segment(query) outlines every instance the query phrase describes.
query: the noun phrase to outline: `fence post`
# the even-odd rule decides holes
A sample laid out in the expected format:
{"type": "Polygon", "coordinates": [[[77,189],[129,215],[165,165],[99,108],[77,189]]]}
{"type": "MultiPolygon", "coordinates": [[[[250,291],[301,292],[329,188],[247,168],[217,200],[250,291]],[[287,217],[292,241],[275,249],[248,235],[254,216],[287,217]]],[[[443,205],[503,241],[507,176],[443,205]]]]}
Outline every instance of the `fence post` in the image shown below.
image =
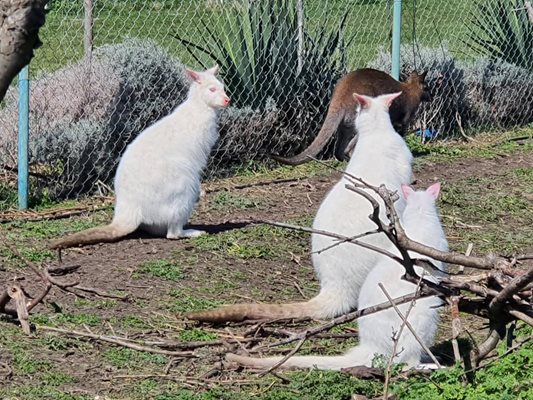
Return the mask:
{"type": "Polygon", "coordinates": [[[298,34],[298,60],[297,71],[298,75],[301,71],[303,66],[303,46],[304,36],[303,32],[304,16],[304,7],[303,0],[297,0],[297,12],[298,34]]]}
{"type": "Polygon", "coordinates": [[[93,43],[93,21],[94,23],[93,14],[93,0],[84,0],[84,46],[85,56],[90,59],[92,55],[93,43]]]}
{"type": "Polygon", "coordinates": [[[401,27],[402,5],[402,0],[394,0],[393,17],[392,44],[392,65],[391,74],[395,79],[399,80],[400,70],[400,47],[401,27]]]}
{"type": "Polygon", "coordinates": [[[27,209],[28,205],[28,150],[29,128],[29,67],[28,65],[23,68],[19,74],[19,110],[18,133],[18,204],[20,209],[27,209]]]}

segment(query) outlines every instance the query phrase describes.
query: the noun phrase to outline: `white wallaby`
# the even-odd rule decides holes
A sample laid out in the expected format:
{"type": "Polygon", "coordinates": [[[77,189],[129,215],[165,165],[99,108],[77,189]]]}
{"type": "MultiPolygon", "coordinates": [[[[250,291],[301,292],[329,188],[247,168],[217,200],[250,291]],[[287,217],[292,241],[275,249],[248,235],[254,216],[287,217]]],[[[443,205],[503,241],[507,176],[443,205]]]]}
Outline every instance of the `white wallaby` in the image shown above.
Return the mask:
{"type": "MultiPolygon", "coordinates": [[[[339,356],[298,356],[289,358],[281,367],[285,368],[294,367],[336,370],[360,365],[371,366],[374,355],[384,355],[389,359],[393,350],[392,332],[398,332],[403,321],[392,308],[368,315],[359,319],[359,328],[360,344],[339,356]]],[[[440,190],[440,184],[431,185],[427,190],[414,192],[408,185],[401,187],[407,203],[401,222],[407,235],[414,240],[442,251],[446,251],[448,247],[446,238],[440,222],[435,202],[440,190]]],[[[359,308],[367,308],[387,301],[386,297],[378,286],[380,282],[393,299],[416,292],[416,285],[401,279],[405,272],[400,264],[388,258],[383,258],[368,275],[359,294],[359,308]]],[[[436,297],[429,297],[417,300],[407,319],[426,346],[431,346],[438,323],[438,307],[442,301],[436,297]]],[[[398,339],[397,356],[393,359],[397,363],[406,363],[409,368],[419,365],[423,349],[409,330],[405,327],[398,339]]],[[[283,357],[263,358],[251,358],[228,354],[226,359],[245,365],[255,367],[269,367],[280,361],[283,357]]],[[[439,270],[444,270],[445,264],[410,251],[411,258],[428,258],[439,270]]],[[[409,303],[397,306],[405,317],[409,303]]],[[[420,275],[424,274],[424,269],[415,266],[415,271],[420,275]]],[[[428,280],[437,281],[435,277],[429,276],[428,280]]]]}
{"type": "Polygon", "coordinates": [[[51,243],[51,248],[64,248],[78,245],[112,241],[123,237],[139,228],[159,236],[165,236],[169,239],[197,236],[205,232],[189,229],[183,229],[189,218],[200,192],[200,178],[212,148],[218,138],[217,123],[217,110],[229,106],[230,98],[225,94],[223,85],[215,76],[218,70],[216,66],[203,72],[198,72],[186,69],[186,73],[192,80],[187,99],[171,113],[146,129],[127,147],[119,163],[114,182],[116,199],[113,221],[108,226],[94,228],[73,234],[51,243]]]}
{"type": "MultiPolygon", "coordinates": [[[[208,322],[237,321],[248,319],[309,317],[320,319],[334,317],[356,308],[360,288],[367,274],[382,256],[373,251],[348,243],[341,244],[324,251],[320,251],[335,243],[336,239],[318,234],[312,234],[312,261],[321,285],[319,294],[307,302],[284,304],[240,304],[186,315],[187,318],[208,322]]],[[[388,112],[390,105],[401,93],[382,95],[375,98],[353,94],[360,108],[355,122],[358,133],[358,141],[351,159],[346,168],[346,172],[376,186],[384,184],[390,189],[399,191],[401,184],[410,184],[412,176],[411,166],[412,155],[401,136],[394,130],[388,112]]],[[[321,204],[314,220],[313,228],[350,237],[376,228],[368,217],[373,210],[368,201],[348,190],[345,186],[349,182],[344,176],[330,191],[321,204]]],[[[360,240],[384,248],[389,242],[384,234],[375,234],[360,240]]],[[[396,206],[401,213],[405,204],[401,199],[396,206]]],[[[368,191],[381,203],[380,196],[368,191]]],[[[386,218],[383,206],[380,217],[386,218]]]]}

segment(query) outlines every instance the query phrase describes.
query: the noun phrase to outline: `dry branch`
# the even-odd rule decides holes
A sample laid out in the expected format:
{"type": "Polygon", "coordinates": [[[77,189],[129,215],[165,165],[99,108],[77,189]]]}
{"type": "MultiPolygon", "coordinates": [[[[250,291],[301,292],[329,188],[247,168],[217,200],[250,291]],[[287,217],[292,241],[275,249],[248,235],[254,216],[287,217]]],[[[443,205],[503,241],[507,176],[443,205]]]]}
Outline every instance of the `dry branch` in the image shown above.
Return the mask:
{"type": "MultiPolygon", "coordinates": [[[[360,246],[377,252],[401,264],[406,272],[404,278],[414,284],[421,278],[415,271],[414,266],[420,266],[431,274],[439,273],[439,284],[423,279],[421,290],[424,296],[436,295],[450,302],[450,296],[454,298],[453,304],[458,308],[454,312],[462,311],[488,319],[490,328],[489,336],[471,356],[476,365],[494,348],[505,333],[505,324],[513,320],[519,319],[533,325],[533,311],[531,311],[531,293],[533,274],[533,266],[526,271],[520,270],[517,266],[521,261],[532,259],[533,255],[527,254],[514,257],[504,257],[491,254],[483,257],[472,256],[469,252],[462,254],[450,251],[440,251],[412,240],[405,234],[394,206],[397,194],[388,190],[385,186],[375,187],[354,176],[344,173],[349,183],[346,188],[367,199],[372,206],[372,212],[368,218],[376,224],[376,229],[350,237],[320,230],[267,220],[248,220],[247,223],[261,223],[330,237],[338,240],[334,244],[317,252],[322,252],[344,243],[360,246]],[[484,270],[484,272],[473,276],[463,275],[442,277],[443,273],[427,260],[411,259],[409,251],[443,262],[456,264],[464,267],[484,270]],[[384,233],[399,252],[399,257],[389,251],[368,244],[359,240],[367,235],[384,233]],[[388,221],[384,222],[380,217],[380,204],[376,198],[380,199],[383,203],[388,221]],[[475,295],[475,297],[463,295],[463,291],[475,295]]],[[[356,319],[363,315],[389,308],[391,303],[384,303],[367,309],[357,311],[335,319],[328,323],[296,333],[275,343],[265,346],[257,346],[251,351],[256,351],[281,345],[304,339],[329,329],[333,326],[356,319]]],[[[413,300],[417,295],[409,295],[394,303],[399,304],[413,300]]],[[[456,361],[460,357],[457,347],[455,353],[456,361]]],[[[452,335],[457,338],[458,330],[452,335]]],[[[456,326],[459,318],[455,318],[456,326]]],[[[435,364],[439,364],[433,356],[435,364]]]]}
{"type": "Polygon", "coordinates": [[[152,353],[165,355],[175,357],[188,357],[186,358],[196,357],[193,352],[175,351],[165,350],[138,344],[131,341],[126,338],[120,338],[84,332],[73,331],[47,326],[37,326],[37,329],[39,329],[59,333],[67,336],[91,339],[98,341],[105,342],[133,349],[139,351],[152,353]]]}
{"type": "Polygon", "coordinates": [[[118,295],[107,293],[95,288],[80,286],[78,281],[63,281],[50,274],[66,274],[77,270],[80,266],[65,266],[53,268],[43,267],[37,265],[25,257],[13,244],[8,242],[6,238],[1,239],[6,248],[10,251],[28,267],[41,280],[43,287],[39,293],[30,301],[27,301],[22,288],[13,285],[0,294],[0,313],[6,314],[18,318],[25,333],[29,334],[28,314],[32,309],[43,301],[53,287],[76,295],[82,297],[84,293],[94,294],[101,297],[123,300],[128,300],[128,295],[118,295]],[[11,299],[13,299],[17,308],[9,308],[8,305],[11,299]]]}

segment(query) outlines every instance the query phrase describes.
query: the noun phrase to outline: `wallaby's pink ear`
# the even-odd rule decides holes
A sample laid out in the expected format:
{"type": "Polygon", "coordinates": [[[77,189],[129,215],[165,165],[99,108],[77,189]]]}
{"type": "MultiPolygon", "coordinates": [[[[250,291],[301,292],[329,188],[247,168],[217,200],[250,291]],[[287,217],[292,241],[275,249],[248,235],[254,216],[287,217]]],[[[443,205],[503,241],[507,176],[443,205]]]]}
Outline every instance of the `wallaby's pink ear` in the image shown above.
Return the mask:
{"type": "Polygon", "coordinates": [[[370,102],[368,97],[357,93],[353,93],[353,96],[355,100],[359,103],[362,109],[366,108],[368,107],[370,102]]]}
{"type": "Polygon", "coordinates": [[[200,78],[200,76],[198,72],[186,68],[185,71],[189,78],[196,82],[199,82],[200,78]]]}
{"type": "Polygon", "coordinates": [[[219,70],[219,66],[217,65],[214,66],[206,71],[207,72],[213,74],[211,75],[215,75],[217,74],[219,70]]]}
{"type": "Polygon", "coordinates": [[[439,182],[436,183],[430,186],[426,189],[426,192],[430,194],[435,200],[437,199],[440,192],[441,187],[439,182]]]}
{"type": "Polygon", "coordinates": [[[407,200],[412,193],[414,193],[414,191],[409,185],[403,184],[401,186],[401,190],[403,194],[405,199],[407,200]]]}
{"type": "Polygon", "coordinates": [[[383,95],[383,99],[386,106],[389,108],[394,100],[402,94],[402,92],[396,92],[398,93],[386,94],[388,95],[383,95]]]}

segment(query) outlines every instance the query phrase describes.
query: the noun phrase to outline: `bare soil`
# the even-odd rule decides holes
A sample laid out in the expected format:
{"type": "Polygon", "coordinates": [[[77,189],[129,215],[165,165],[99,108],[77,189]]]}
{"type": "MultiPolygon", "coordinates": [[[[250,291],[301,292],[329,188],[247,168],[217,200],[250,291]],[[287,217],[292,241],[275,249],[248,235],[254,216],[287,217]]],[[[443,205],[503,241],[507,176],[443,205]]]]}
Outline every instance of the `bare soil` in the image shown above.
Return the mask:
{"type": "MultiPolygon", "coordinates": [[[[318,288],[308,254],[308,236],[303,234],[275,234],[238,222],[250,218],[309,223],[324,196],[341,174],[327,172],[306,178],[273,180],[259,176],[256,182],[247,179],[245,183],[236,178],[204,184],[206,194],[201,198],[190,224],[210,232],[210,239],[173,241],[136,234],[118,242],[63,251],[63,264],[80,264],[82,268],[65,279],[78,279],[82,284],[110,293],[128,294],[129,301],[114,301],[107,305],[97,301],[81,301],[71,294],[53,289],[45,303],[34,310],[38,323],[119,336],[133,336],[179,340],[202,340],[203,337],[186,339],[183,333],[191,331],[201,336],[194,324],[181,320],[179,313],[216,304],[249,301],[299,301],[313,296],[318,288]],[[157,262],[162,260],[175,266],[179,276],[168,278],[144,270],[147,262],[157,262]],[[59,319],[59,314],[78,315],[80,319],[59,319]],[[88,315],[96,317],[96,322],[92,325],[84,319],[88,315]]],[[[139,379],[127,380],[116,377],[122,375],[162,374],[169,359],[165,357],[162,362],[130,360],[121,364],[109,356],[112,345],[97,342],[83,343],[72,341],[65,347],[54,348],[48,338],[55,335],[38,330],[36,334],[40,341],[19,336],[17,325],[5,319],[0,321],[0,330],[6,330],[0,341],[0,362],[10,366],[14,372],[0,382],[7,387],[39,385],[31,377],[44,374],[42,370],[28,372],[21,368],[14,343],[20,341],[23,354],[47,362],[47,369],[73,376],[72,381],[59,385],[60,390],[72,394],[104,394],[122,398],[136,398],[135,385],[139,379]]],[[[519,151],[490,158],[472,158],[435,162],[423,161],[417,165],[414,186],[425,187],[436,181],[444,182],[443,188],[469,177],[486,178],[497,181],[513,170],[533,168],[533,153],[519,151]]],[[[197,350],[198,359],[186,360],[169,369],[184,377],[192,377],[211,369],[227,349],[223,347],[197,350]]],[[[6,282],[17,276],[29,294],[35,293],[35,279],[29,270],[15,266],[13,259],[2,252],[4,268],[0,268],[0,281],[6,282]]],[[[199,327],[216,338],[239,336],[246,327],[213,328],[199,327]]],[[[29,237],[18,242],[43,248],[47,239],[29,237]]],[[[440,335],[441,339],[450,338],[450,331],[445,317],[440,335]]],[[[335,341],[329,351],[337,352],[351,342],[335,341]]],[[[471,330],[482,336],[478,321],[467,321],[471,330]]],[[[451,246],[464,252],[464,241],[451,242],[451,246]]],[[[462,231],[447,225],[450,235],[462,236],[462,231]]],[[[72,219],[90,220],[96,217],[90,213],[72,219]]],[[[17,230],[6,225],[2,231],[8,235],[17,230]]],[[[531,194],[522,193],[531,206],[531,194]]],[[[328,349],[318,341],[315,348],[328,349]]],[[[58,264],[54,257],[48,264],[58,264]]],[[[222,372],[221,381],[229,376],[222,372]]],[[[109,213],[98,218],[106,220],[109,213]]]]}

